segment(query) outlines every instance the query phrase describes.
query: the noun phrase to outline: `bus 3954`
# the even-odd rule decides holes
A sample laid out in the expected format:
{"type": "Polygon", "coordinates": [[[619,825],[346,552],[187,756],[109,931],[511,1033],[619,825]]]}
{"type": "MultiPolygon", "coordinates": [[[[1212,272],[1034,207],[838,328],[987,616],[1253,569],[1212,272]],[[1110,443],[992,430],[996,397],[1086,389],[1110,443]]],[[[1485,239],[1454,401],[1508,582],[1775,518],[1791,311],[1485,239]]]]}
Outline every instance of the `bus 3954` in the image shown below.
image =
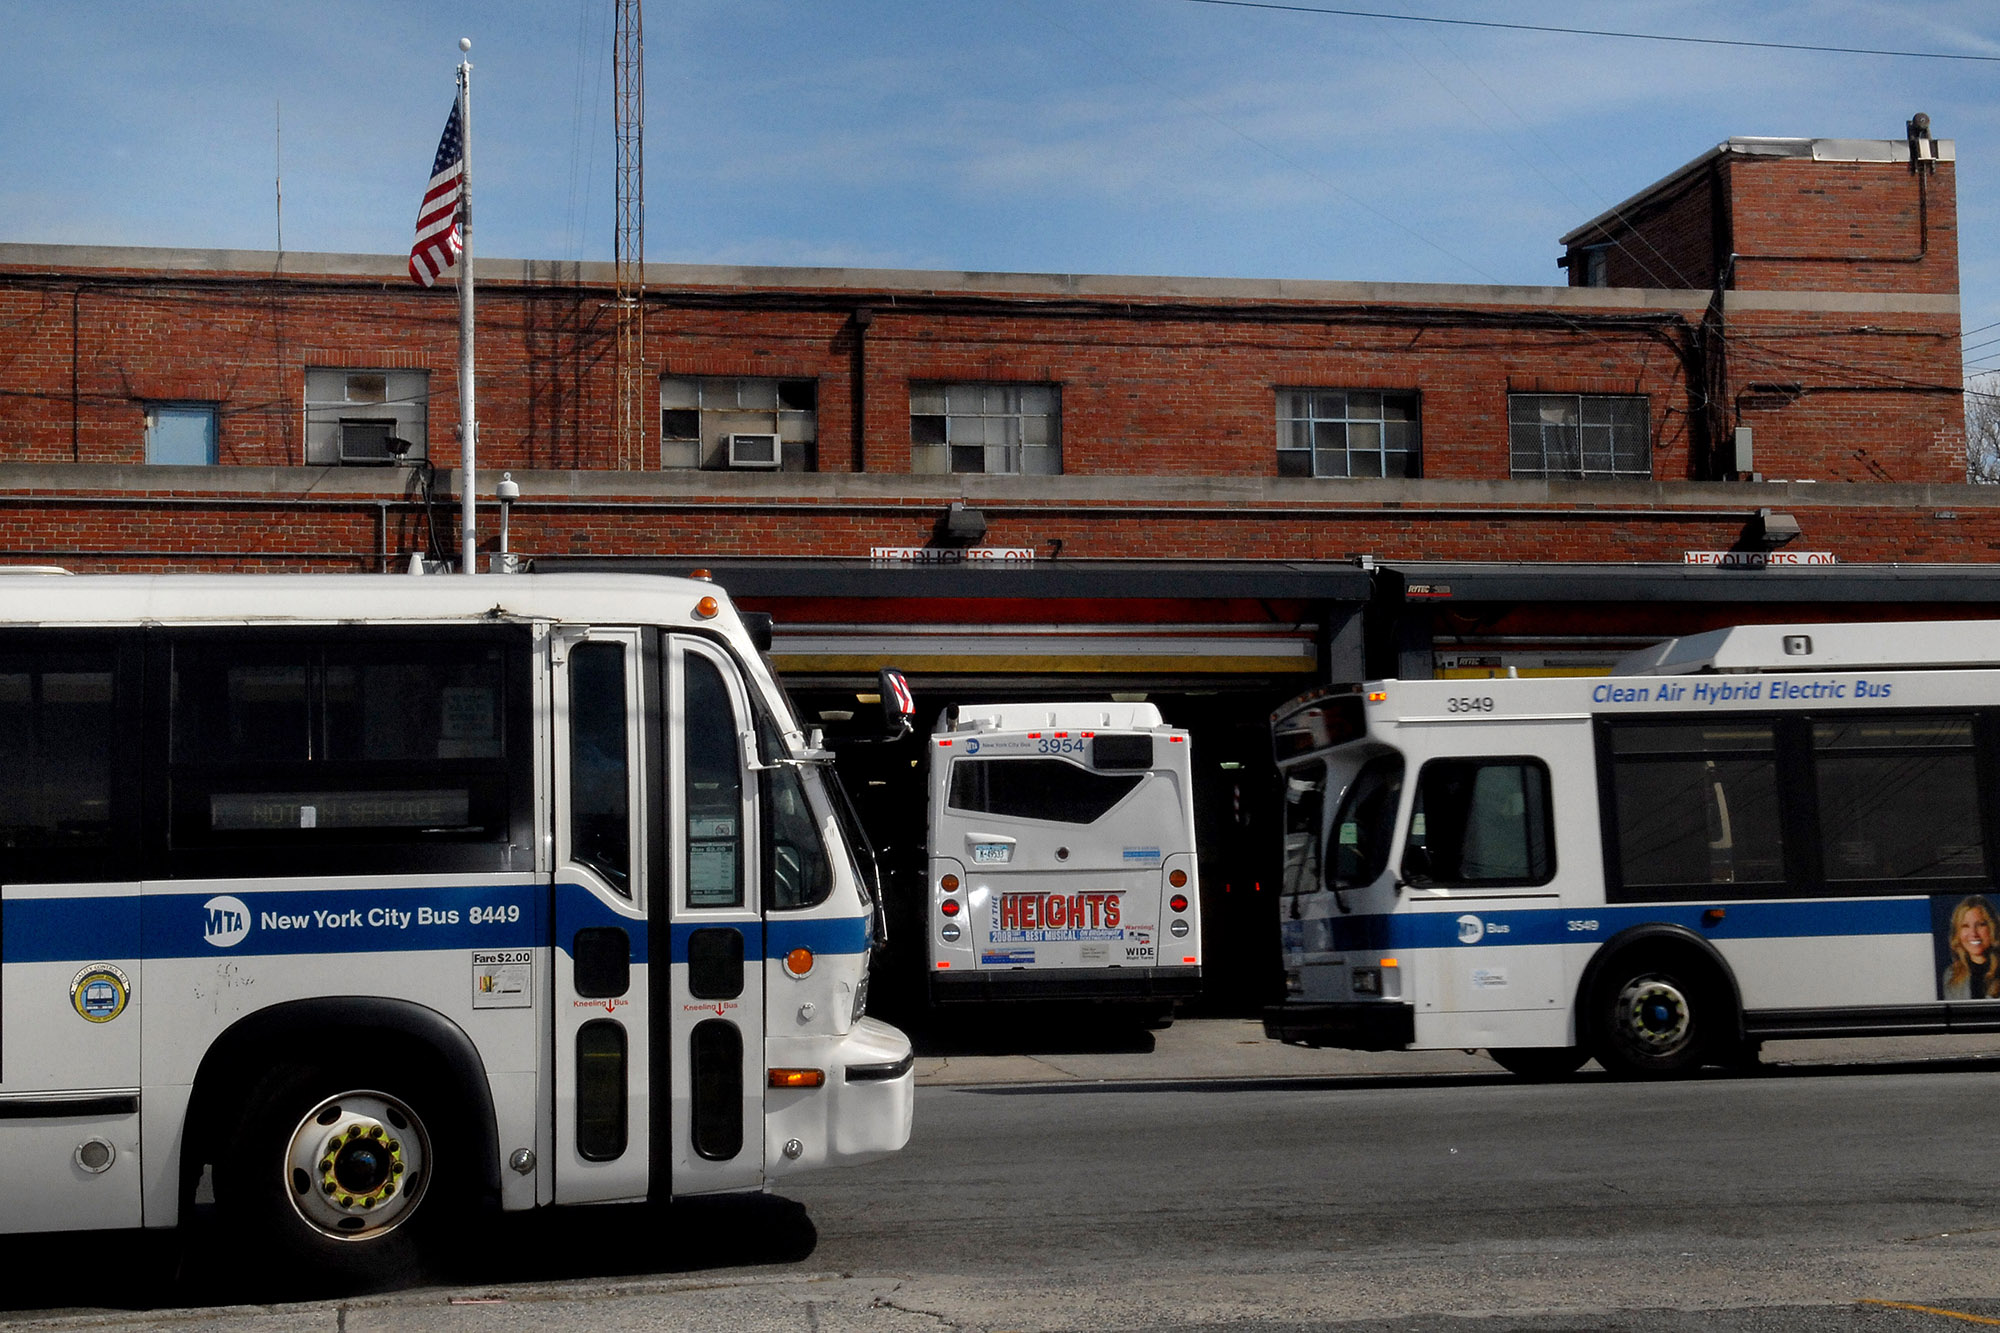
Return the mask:
{"type": "Polygon", "coordinates": [[[1165,1018],[1177,998],[1198,994],[1201,973],[1199,892],[1188,733],[1164,724],[1155,704],[1127,702],[1063,702],[965,706],[943,714],[930,743],[928,941],[932,1000],[1082,1000],[1144,1006],[1165,1018]]]}
{"type": "Polygon", "coordinates": [[[1671,641],[1626,659],[1609,677],[1381,682],[1303,696],[1272,715],[1273,739],[1286,799],[1282,937],[1287,999],[1265,1012],[1266,1033],[1288,1042],[1367,1049],[1484,1047],[1506,1068],[1529,1077],[1564,1076],[1591,1056],[1619,1076],[1671,1076],[1753,1054],[1759,1041],[1785,1037],[2000,1031],[2000,906],[1993,891],[2000,825],[2000,622],[1743,627],[1671,641]]]}
{"type": "Polygon", "coordinates": [[[469,1204],[528,1207],[760,1189],[795,1172],[892,1153],[907,1141],[913,1105],[912,1048],[900,1032],[863,1015],[876,910],[825,755],[809,749],[745,622],[708,582],[623,576],[12,577],[0,598],[0,1231],[173,1226],[203,1189],[240,1235],[322,1268],[369,1271],[469,1204]]]}

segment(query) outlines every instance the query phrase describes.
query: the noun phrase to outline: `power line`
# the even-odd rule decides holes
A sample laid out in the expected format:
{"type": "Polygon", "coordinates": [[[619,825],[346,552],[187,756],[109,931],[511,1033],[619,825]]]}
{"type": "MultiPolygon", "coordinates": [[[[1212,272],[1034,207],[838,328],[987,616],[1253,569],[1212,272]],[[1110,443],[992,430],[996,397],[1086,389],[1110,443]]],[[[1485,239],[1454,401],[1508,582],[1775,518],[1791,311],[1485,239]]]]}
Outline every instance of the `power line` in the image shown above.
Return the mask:
{"type": "Polygon", "coordinates": [[[1185,3],[1413,23],[1697,45],[1883,57],[2000,63],[2000,55],[1988,55],[1848,47],[1686,36],[1454,18],[1278,3],[1273,0],[1181,0],[1185,3]]]}

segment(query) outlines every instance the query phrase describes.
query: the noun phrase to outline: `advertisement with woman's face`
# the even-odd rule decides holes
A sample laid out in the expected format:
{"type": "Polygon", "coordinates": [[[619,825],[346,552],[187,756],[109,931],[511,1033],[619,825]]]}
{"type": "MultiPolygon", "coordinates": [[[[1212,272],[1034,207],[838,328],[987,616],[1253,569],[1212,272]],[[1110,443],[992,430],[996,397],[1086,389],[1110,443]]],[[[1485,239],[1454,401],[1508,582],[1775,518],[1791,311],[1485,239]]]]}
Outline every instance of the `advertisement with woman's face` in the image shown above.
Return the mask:
{"type": "Polygon", "coordinates": [[[2000,966],[1996,966],[1996,945],[2000,945],[2000,916],[1986,895],[1972,895],[1959,898],[1941,897],[1933,899],[1934,934],[1939,962],[1939,999],[1944,1000],[2000,999],[2000,966]]]}

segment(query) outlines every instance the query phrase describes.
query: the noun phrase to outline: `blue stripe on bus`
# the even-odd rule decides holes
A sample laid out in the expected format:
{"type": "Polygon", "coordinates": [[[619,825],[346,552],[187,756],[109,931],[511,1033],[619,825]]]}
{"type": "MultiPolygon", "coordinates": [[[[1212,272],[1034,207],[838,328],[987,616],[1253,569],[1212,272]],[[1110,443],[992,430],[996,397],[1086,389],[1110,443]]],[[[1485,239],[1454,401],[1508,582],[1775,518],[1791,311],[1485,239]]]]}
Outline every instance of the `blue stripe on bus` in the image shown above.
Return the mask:
{"type": "MultiPolygon", "coordinates": [[[[111,959],[371,953],[450,949],[517,949],[550,944],[555,931],[545,917],[550,896],[542,885],[454,885],[415,889],[261,890],[238,894],[166,893],[8,899],[0,910],[0,963],[69,962],[111,959]],[[483,919],[497,908],[499,920],[483,919]]],[[[773,916],[765,921],[763,956],[776,959],[801,946],[826,954],[866,952],[872,940],[867,916],[797,919],[773,916]]],[[[556,885],[556,917],[565,938],[588,926],[616,926],[629,932],[635,964],[647,960],[647,921],[621,915],[579,884],[556,885]]],[[[670,936],[672,962],[687,961],[687,939],[702,923],[676,922],[670,936]]]]}
{"type": "Polygon", "coordinates": [[[1370,951],[1421,948],[1485,947],[1600,942],[1633,925],[1656,923],[1679,925],[1712,940],[1932,934],[1931,898],[1919,897],[1866,900],[1808,900],[1550,908],[1492,909],[1470,903],[1460,910],[1326,918],[1331,938],[1324,947],[1334,950],[1370,951]],[[1721,911],[1720,920],[1704,921],[1704,912],[1721,911]]]}

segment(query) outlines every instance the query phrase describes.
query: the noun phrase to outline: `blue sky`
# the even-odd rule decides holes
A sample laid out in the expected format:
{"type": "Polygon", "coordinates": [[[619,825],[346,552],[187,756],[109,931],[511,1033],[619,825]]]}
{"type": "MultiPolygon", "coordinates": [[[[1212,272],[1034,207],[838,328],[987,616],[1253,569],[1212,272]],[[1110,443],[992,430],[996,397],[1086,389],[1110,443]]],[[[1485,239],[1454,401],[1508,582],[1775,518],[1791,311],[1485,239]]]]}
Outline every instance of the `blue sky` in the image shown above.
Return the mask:
{"type": "MultiPolygon", "coordinates": [[[[2000,323],[2000,64],[1701,46],[1429,25],[1162,0],[655,0],[646,13],[647,258],[660,261],[1557,285],[1558,236],[1732,135],[1898,138],[1917,109],[1957,145],[1965,329],[2000,323]]],[[[458,37],[472,38],[476,246],[480,256],[609,259],[613,228],[612,0],[321,0],[317,3],[0,0],[0,241],[276,249],[277,122],[282,115],[283,245],[293,251],[402,253],[452,94],[458,37]]],[[[1987,0],[1788,3],[1385,0],[1365,7],[1445,17],[2000,57],[2000,7],[1987,0]]],[[[2000,366],[1997,327],[1967,336],[1973,367],[2000,366]]]]}

